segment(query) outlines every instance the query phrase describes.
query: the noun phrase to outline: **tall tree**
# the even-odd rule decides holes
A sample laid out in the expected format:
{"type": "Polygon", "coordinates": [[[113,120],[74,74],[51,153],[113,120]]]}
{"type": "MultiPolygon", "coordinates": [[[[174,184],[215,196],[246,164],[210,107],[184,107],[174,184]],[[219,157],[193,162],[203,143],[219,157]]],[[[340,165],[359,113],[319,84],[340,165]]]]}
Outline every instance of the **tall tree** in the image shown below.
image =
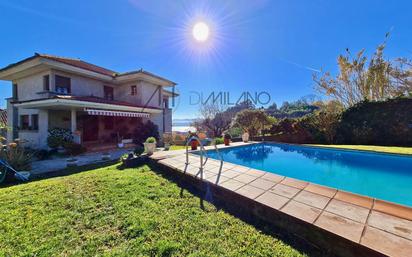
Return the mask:
{"type": "Polygon", "coordinates": [[[345,55],[338,56],[338,64],[339,72],[334,78],[329,71],[319,75],[314,73],[313,78],[318,90],[322,93],[333,98],[346,107],[350,107],[357,103],[365,100],[374,101],[384,100],[390,98],[404,95],[408,96],[412,96],[412,82],[411,61],[405,58],[392,60],[386,60],[384,57],[384,51],[386,44],[386,39],[383,44],[379,45],[369,61],[364,50],[359,51],[353,59],[350,52],[347,48],[345,55]]]}

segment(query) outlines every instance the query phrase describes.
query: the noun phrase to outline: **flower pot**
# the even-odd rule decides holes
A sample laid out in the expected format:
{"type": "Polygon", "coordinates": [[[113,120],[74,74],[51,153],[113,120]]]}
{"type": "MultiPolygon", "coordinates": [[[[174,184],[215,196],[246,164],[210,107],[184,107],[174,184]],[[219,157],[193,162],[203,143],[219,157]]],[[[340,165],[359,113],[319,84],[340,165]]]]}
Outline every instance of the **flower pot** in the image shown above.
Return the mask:
{"type": "Polygon", "coordinates": [[[79,164],[78,163],[77,159],[67,159],[66,166],[69,167],[75,167],[79,164]]]}
{"type": "Polygon", "coordinates": [[[154,152],[156,147],[156,143],[144,143],[144,147],[147,154],[148,155],[152,155],[154,152]]]}
{"type": "Polygon", "coordinates": [[[170,144],[166,143],[164,145],[164,150],[167,151],[170,149],[170,144]]]}
{"type": "Polygon", "coordinates": [[[224,142],[225,146],[229,146],[230,144],[230,139],[224,138],[224,142]]]}
{"type": "Polygon", "coordinates": [[[198,144],[199,144],[198,141],[194,140],[192,140],[191,143],[191,150],[197,150],[198,144]]]}
{"type": "Polygon", "coordinates": [[[249,141],[249,133],[246,132],[242,134],[242,141],[246,143],[247,142],[249,141]]]}

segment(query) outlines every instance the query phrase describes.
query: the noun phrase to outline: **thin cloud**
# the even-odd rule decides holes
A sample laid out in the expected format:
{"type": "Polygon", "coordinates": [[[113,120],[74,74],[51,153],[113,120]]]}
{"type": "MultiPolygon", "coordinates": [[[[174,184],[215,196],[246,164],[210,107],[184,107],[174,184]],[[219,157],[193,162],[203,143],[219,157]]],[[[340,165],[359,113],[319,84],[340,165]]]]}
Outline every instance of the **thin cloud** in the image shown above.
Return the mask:
{"type": "Polygon", "coordinates": [[[287,60],[282,60],[285,62],[293,65],[300,68],[315,72],[320,73],[321,71],[321,70],[311,67],[307,66],[294,62],[287,60]]]}

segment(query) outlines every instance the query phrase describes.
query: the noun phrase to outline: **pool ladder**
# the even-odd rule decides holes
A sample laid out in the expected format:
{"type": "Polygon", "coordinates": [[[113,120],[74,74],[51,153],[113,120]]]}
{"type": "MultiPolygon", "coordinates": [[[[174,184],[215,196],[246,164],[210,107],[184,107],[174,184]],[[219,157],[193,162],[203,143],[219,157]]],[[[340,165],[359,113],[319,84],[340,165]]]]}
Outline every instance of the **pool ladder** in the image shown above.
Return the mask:
{"type": "MultiPolygon", "coordinates": [[[[190,143],[194,140],[198,142],[200,146],[200,167],[199,171],[201,175],[201,179],[203,179],[203,168],[209,158],[206,151],[204,146],[201,140],[196,136],[193,136],[189,138],[186,143],[186,166],[190,164],[189,161],[189,152],[188,148],[189,144],[190,143]]],[[[223,162],[223,158],[216,145],[216,142],[214,138],[212,141],[212,142],[218,155],[222,165],[223,162]]]]}

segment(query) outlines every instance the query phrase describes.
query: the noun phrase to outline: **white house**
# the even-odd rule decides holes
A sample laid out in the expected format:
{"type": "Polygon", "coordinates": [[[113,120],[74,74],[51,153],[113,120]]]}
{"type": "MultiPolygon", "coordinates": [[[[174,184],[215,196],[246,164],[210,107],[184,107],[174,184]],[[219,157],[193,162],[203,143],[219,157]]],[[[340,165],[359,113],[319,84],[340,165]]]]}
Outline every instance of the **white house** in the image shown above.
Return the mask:
{"type": "Polygon", "coordinates": [[[34,148],[47,148],[47,142],[48,130],[52,128],[63,128],[70,129],[78,142],[88,146],[107,144],[117,145],[119,139],[128,140],[133,139],[134,128],[138,124],[150,120],[158,126],[160,135],[165,132],[170,132],[172,124],[172,114],[169,104],[169,98],[177,96],[174,92],[175,83],[169,80],[143,70],[120,73],[88,63],[78,59],[67,58],[36,53],[35,55],[10,65],[0,70],[0,80],[12,81],[12,97],[7,100],[8,125],[10,129],[8,133],[8,140],[21,139],[34,148]]]}

